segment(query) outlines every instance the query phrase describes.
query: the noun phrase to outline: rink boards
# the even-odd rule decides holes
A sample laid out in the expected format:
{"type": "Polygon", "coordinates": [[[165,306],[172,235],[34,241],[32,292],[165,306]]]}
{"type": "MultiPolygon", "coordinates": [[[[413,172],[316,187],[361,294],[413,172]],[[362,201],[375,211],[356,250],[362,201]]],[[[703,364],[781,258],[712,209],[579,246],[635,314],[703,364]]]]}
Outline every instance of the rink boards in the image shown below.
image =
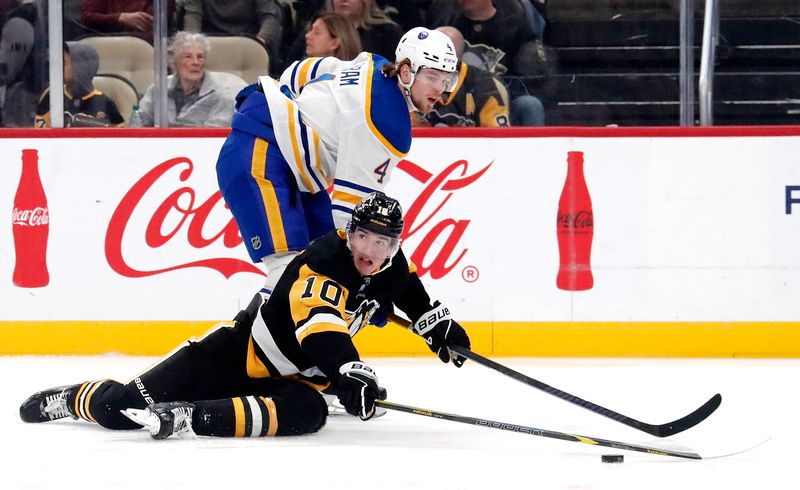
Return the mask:
{"type": "MultiPolygon", "coordinates": [[[[796,128],[666,129],[542,129],[538,130],[417,132],[409,155],[394,172],[387,191],[401,199],[407,218],[405,250],[418,265],[432,296],[448,304],[470,333],[476,350],[487,355],[530,356],[714,356],[795,357],[800,353],[800,130],[796,128]],[[559,264],[556,212],[566,173],[566,154],[574,149],[585,153],[585,176],[593,204],[594,234],[591,257],[595,285],[588,291],[558,290],[555,279],[559,264]]],[[[216,322],[232,318],[264,280],[259,268],[250,264],[234,224],[218,193],[214,166],[225,132],[213,130],[73,130],[10,131],[0,142],[4,162],[0,167],[0,203],[7,217],[0,240],[0,354],[117,352],[158,355],[190,336],[201,334],[216,322]],[[16,287],[12,282],[16,254],[10,227],[14,195],[20,178],[22,149],[38,149],[40,174],[49,205],[48,285],[38,288],[16,287]]],[[[364,355],[420,355],[428,351],[418,339],[396,327],[362,331],[355,339],[364,355]]]]}

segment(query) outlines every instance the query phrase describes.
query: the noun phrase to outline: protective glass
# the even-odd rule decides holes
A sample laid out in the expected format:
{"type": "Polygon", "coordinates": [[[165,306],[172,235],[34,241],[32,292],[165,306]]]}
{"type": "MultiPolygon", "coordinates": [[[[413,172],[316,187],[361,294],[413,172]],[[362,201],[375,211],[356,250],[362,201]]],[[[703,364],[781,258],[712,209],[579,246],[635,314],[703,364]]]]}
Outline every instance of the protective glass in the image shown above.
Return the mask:
{"type": "Polygon", "coordinates": [[[458,79],[458,73],[456,72],[450,73],[435,69],[422,67],[418,71],[414,80],[418,80],[425,84],[438,88],[445,92],[451,92],[456,86],[458,79]]]}

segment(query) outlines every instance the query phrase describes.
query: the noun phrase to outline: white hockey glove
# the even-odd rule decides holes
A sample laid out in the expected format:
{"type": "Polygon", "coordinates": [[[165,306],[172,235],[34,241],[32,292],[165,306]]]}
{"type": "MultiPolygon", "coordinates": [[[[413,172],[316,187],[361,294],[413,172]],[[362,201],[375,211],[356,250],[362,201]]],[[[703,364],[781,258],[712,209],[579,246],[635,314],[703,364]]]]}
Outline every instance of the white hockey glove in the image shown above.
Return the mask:
{"type": "Polygon", "coordinates": [[[451,352],[449,346],[456,345],[469,349],[471,345],[467,333],[458,323],[451,319],[449,309],[436,301],[432,309],[419,318],[412,326],[412,331],[425,338],[429,348],[444,362],[448,364],[451,360],[456,367],[461,367],[467,358],[451,352]]]}
{"type": "Polygon", "coordinates": [[[376,374],[373,369],[363,362],[359,361],[352,361],[344,364],[339,368],[340,378],[337,389],[337,397],[349,414],[358,416],[363,420],[369,420],[375,413],[375,400],[379,398],[380,391],[376,374]]]}

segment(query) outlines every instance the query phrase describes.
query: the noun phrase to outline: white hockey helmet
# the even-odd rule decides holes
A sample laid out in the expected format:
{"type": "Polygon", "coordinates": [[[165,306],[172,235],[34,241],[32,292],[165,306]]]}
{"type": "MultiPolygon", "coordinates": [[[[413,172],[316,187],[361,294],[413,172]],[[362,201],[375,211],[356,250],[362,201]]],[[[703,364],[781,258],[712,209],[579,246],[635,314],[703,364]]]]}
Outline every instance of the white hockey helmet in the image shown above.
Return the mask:
{"type": "Polygon", "coordinates": [[[400,83],[406,91],[406,96],[409,102],[413,106],[410,100],[410,88],[413,84],[415,76],[421,68],[431,68],[452,74],[451,78],[445,91],[450,92],[456,85],[458,76],[457,71],[457,65],[458,61],[453,43],[447,35],[441,32],[421,27],[415,27],[404,34],[398,44],[395,53],[397,63],[407,58],[410,62],[411,79],[409,84],[400,83]]]}

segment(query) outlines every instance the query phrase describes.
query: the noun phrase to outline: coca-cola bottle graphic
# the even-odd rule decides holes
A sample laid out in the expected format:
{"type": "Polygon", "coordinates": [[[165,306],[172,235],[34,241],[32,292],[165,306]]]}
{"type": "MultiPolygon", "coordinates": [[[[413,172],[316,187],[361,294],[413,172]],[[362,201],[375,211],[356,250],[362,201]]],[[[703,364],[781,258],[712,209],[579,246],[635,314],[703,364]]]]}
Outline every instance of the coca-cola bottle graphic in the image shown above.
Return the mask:
{"type": "Polygon", "coordinates": [[[46,286],[49,282],[49,275],[46,262],[47,245],[49,230],[49,213],[46,196],[41,181],[38,168],[38,152],[34,149],[22,149],[22,171],[20,181],[15,195],[12,222],[16,259],[13,275],[13,284],[20,287],[32,288],[46,286]]]}
{"type": "Polygon", "coordinates": [[[568,166],[566,179],[559,201],[557,220],[557,235],[559,248],[560,264],[556,282],[558,289],[573,291],[587,290],[593,288],[593,278],[590,261],[591,249],[593,234],[593,215],[592,204],[585,180],[583,168],[583,152],[571,150],[568,154],[568,166]]]}

